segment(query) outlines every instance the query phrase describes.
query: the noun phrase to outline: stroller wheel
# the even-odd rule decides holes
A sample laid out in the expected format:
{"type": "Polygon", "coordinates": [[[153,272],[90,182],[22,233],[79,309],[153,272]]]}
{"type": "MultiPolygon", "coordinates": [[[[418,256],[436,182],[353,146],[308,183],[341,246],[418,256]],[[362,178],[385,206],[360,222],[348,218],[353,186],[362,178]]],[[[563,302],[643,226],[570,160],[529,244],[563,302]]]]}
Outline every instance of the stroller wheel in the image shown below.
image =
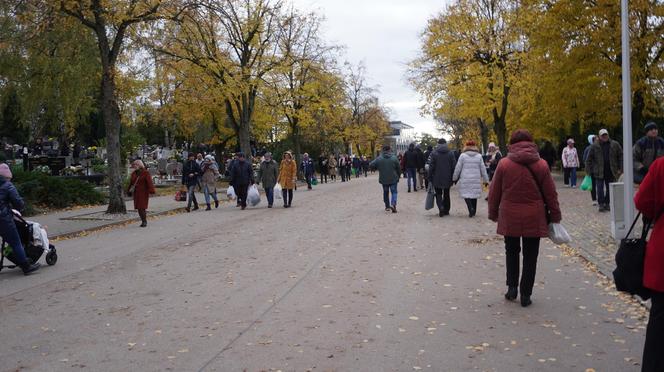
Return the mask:
{"type": "Polygon", "coordinates": [[[51,266],[56,264],[58,257],[56,252],[55,251],[51,251],[45,256],[45,260],[47,264],[51,266]]]}

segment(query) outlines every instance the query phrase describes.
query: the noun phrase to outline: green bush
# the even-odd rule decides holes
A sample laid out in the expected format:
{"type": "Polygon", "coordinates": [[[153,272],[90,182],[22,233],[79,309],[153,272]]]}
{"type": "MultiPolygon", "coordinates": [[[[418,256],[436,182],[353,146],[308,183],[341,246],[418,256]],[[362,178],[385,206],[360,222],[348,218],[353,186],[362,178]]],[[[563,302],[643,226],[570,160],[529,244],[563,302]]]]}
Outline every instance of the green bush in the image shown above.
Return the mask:
{"type": "Polygon", "coordinates": [[[27,206],[26,210],[27,214],[34,213],[34,206],[50,208],[65,208],[80,205],[91,205],[104,203],[105,199],[101,193],[94,189],[93,185],[84,181],[50,176],[46,174],[38,172],[26,172],[21,169],[16,168],[12,170],[14,177],[12,181],[26,202],[27,206]]]}

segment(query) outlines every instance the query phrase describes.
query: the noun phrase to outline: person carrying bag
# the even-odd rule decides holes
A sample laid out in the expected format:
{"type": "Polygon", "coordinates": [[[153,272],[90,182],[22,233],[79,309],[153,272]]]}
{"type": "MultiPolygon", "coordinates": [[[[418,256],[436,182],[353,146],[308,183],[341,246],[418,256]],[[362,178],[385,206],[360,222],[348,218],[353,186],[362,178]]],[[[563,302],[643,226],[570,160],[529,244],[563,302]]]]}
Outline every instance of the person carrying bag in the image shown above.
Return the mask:
{"type": "MultiPolygon", "coordinates": [[[[664,221],[661,217],[664,210],[664,158],[659,158],[652,163],[650,168],[639,188],[634,200],[636,208],[644,215],[646,226],[638,243],[633,245],[627,254],[631,255],[630,261],[634,267],[630,269],[630,273],[636,280],[651,299],[651,305],[649,319],[647,327],[642,366],[642,372],[664,371],[664,221]],[[652,232],[649,239],[646,243],[646,235],[652,225],[652,232]]],[[[620,249],[615,259],[619,260],[620,249]]],[[[626,250],[621,246],[624,255],[626,250]]],[[[618,280],[615,284],[618,288],[618,280]]],[[[620,268],[621,264],[617,262],[620,268]]]]}

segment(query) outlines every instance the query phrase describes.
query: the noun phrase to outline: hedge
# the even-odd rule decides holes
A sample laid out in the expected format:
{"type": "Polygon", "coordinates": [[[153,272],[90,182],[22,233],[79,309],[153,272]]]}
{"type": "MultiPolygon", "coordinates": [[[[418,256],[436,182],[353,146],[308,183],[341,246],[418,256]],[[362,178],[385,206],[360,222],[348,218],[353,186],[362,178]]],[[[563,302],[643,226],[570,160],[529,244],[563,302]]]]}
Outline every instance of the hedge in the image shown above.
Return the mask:
{"type": "Polygon", "coordinates": [[[82,205],[90,205],[101,204],[105,202],[105,198],[100,192],[96,190],[92,184],[80,180],[55,177],[41,172],[26,172],[19,168],[14,168],[12,181],[27,204],[26,211],[28,215],[34,213],[34,208],[37,207],[58,209],[82,205]]]}

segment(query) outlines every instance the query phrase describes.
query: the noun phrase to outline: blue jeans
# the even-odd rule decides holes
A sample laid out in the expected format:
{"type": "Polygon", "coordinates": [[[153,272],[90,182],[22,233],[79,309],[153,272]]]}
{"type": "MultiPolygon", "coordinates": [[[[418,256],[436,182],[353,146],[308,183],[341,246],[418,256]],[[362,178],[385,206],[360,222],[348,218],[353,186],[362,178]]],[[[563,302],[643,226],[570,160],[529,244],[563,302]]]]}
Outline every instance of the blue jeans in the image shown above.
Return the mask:
{"type": "Polygon", "coordinates": [[[12,248],[16,261],[16,265],[21,265],[27,263],[27,258],[22,244],[20,238],[19,234],[13,220],[11,222],[3,220],[0,220],[0,235],[6,244],[7,244],[12,248]]]}
{"type": "Polygon", "coordinates": [[[572,167],[571,169],[570,167],[570,184],[573,188],[574,187],[577,185],[577,169],[576,167],[572,167]]]}
{"type": "Polygon", "coordinates": [[[268,203],[269,207],[273,205],[274,197],[274,187],[264,187],[266,196],[268,203]]]}
{"type": "Polygon", "coordinates": [[[197,186],[198,185],[187,186],[187,196],[188,201],[187,204],[187,208],[191,208],[191,206],[192,202],[197,209],[198,205],[195,195],[195,190],[197,186]]]}
{"type": "Polygon", "coordinates": [[[216,188],[212,188],[212,190],[211,191],[209,185],[204,185],[204,193],[206,204],[210,204],[211,200],[211,196],[213,201],[218,201],[217,192],[216,188]]]}
{"type": "Polygon", "coordinates": [[[407,179],[407,184],[409,192],[411,189],[411,181],[412,179],[412,184],[414,189],[417,190],[417,179],[416,168],[408,168],[406,169],[407,179]]]}
{"type": "Polygon", "coordinates": [[[389,185],[382,185],[383,189],[383,197],[385,205],[386,208],[390,208],[390,206],[396,206],[397,202],[397,193],[398,195],[397,187],[397,183],[389,185]],[[391,202],[389,195],[391,191],[391,202]]]}

